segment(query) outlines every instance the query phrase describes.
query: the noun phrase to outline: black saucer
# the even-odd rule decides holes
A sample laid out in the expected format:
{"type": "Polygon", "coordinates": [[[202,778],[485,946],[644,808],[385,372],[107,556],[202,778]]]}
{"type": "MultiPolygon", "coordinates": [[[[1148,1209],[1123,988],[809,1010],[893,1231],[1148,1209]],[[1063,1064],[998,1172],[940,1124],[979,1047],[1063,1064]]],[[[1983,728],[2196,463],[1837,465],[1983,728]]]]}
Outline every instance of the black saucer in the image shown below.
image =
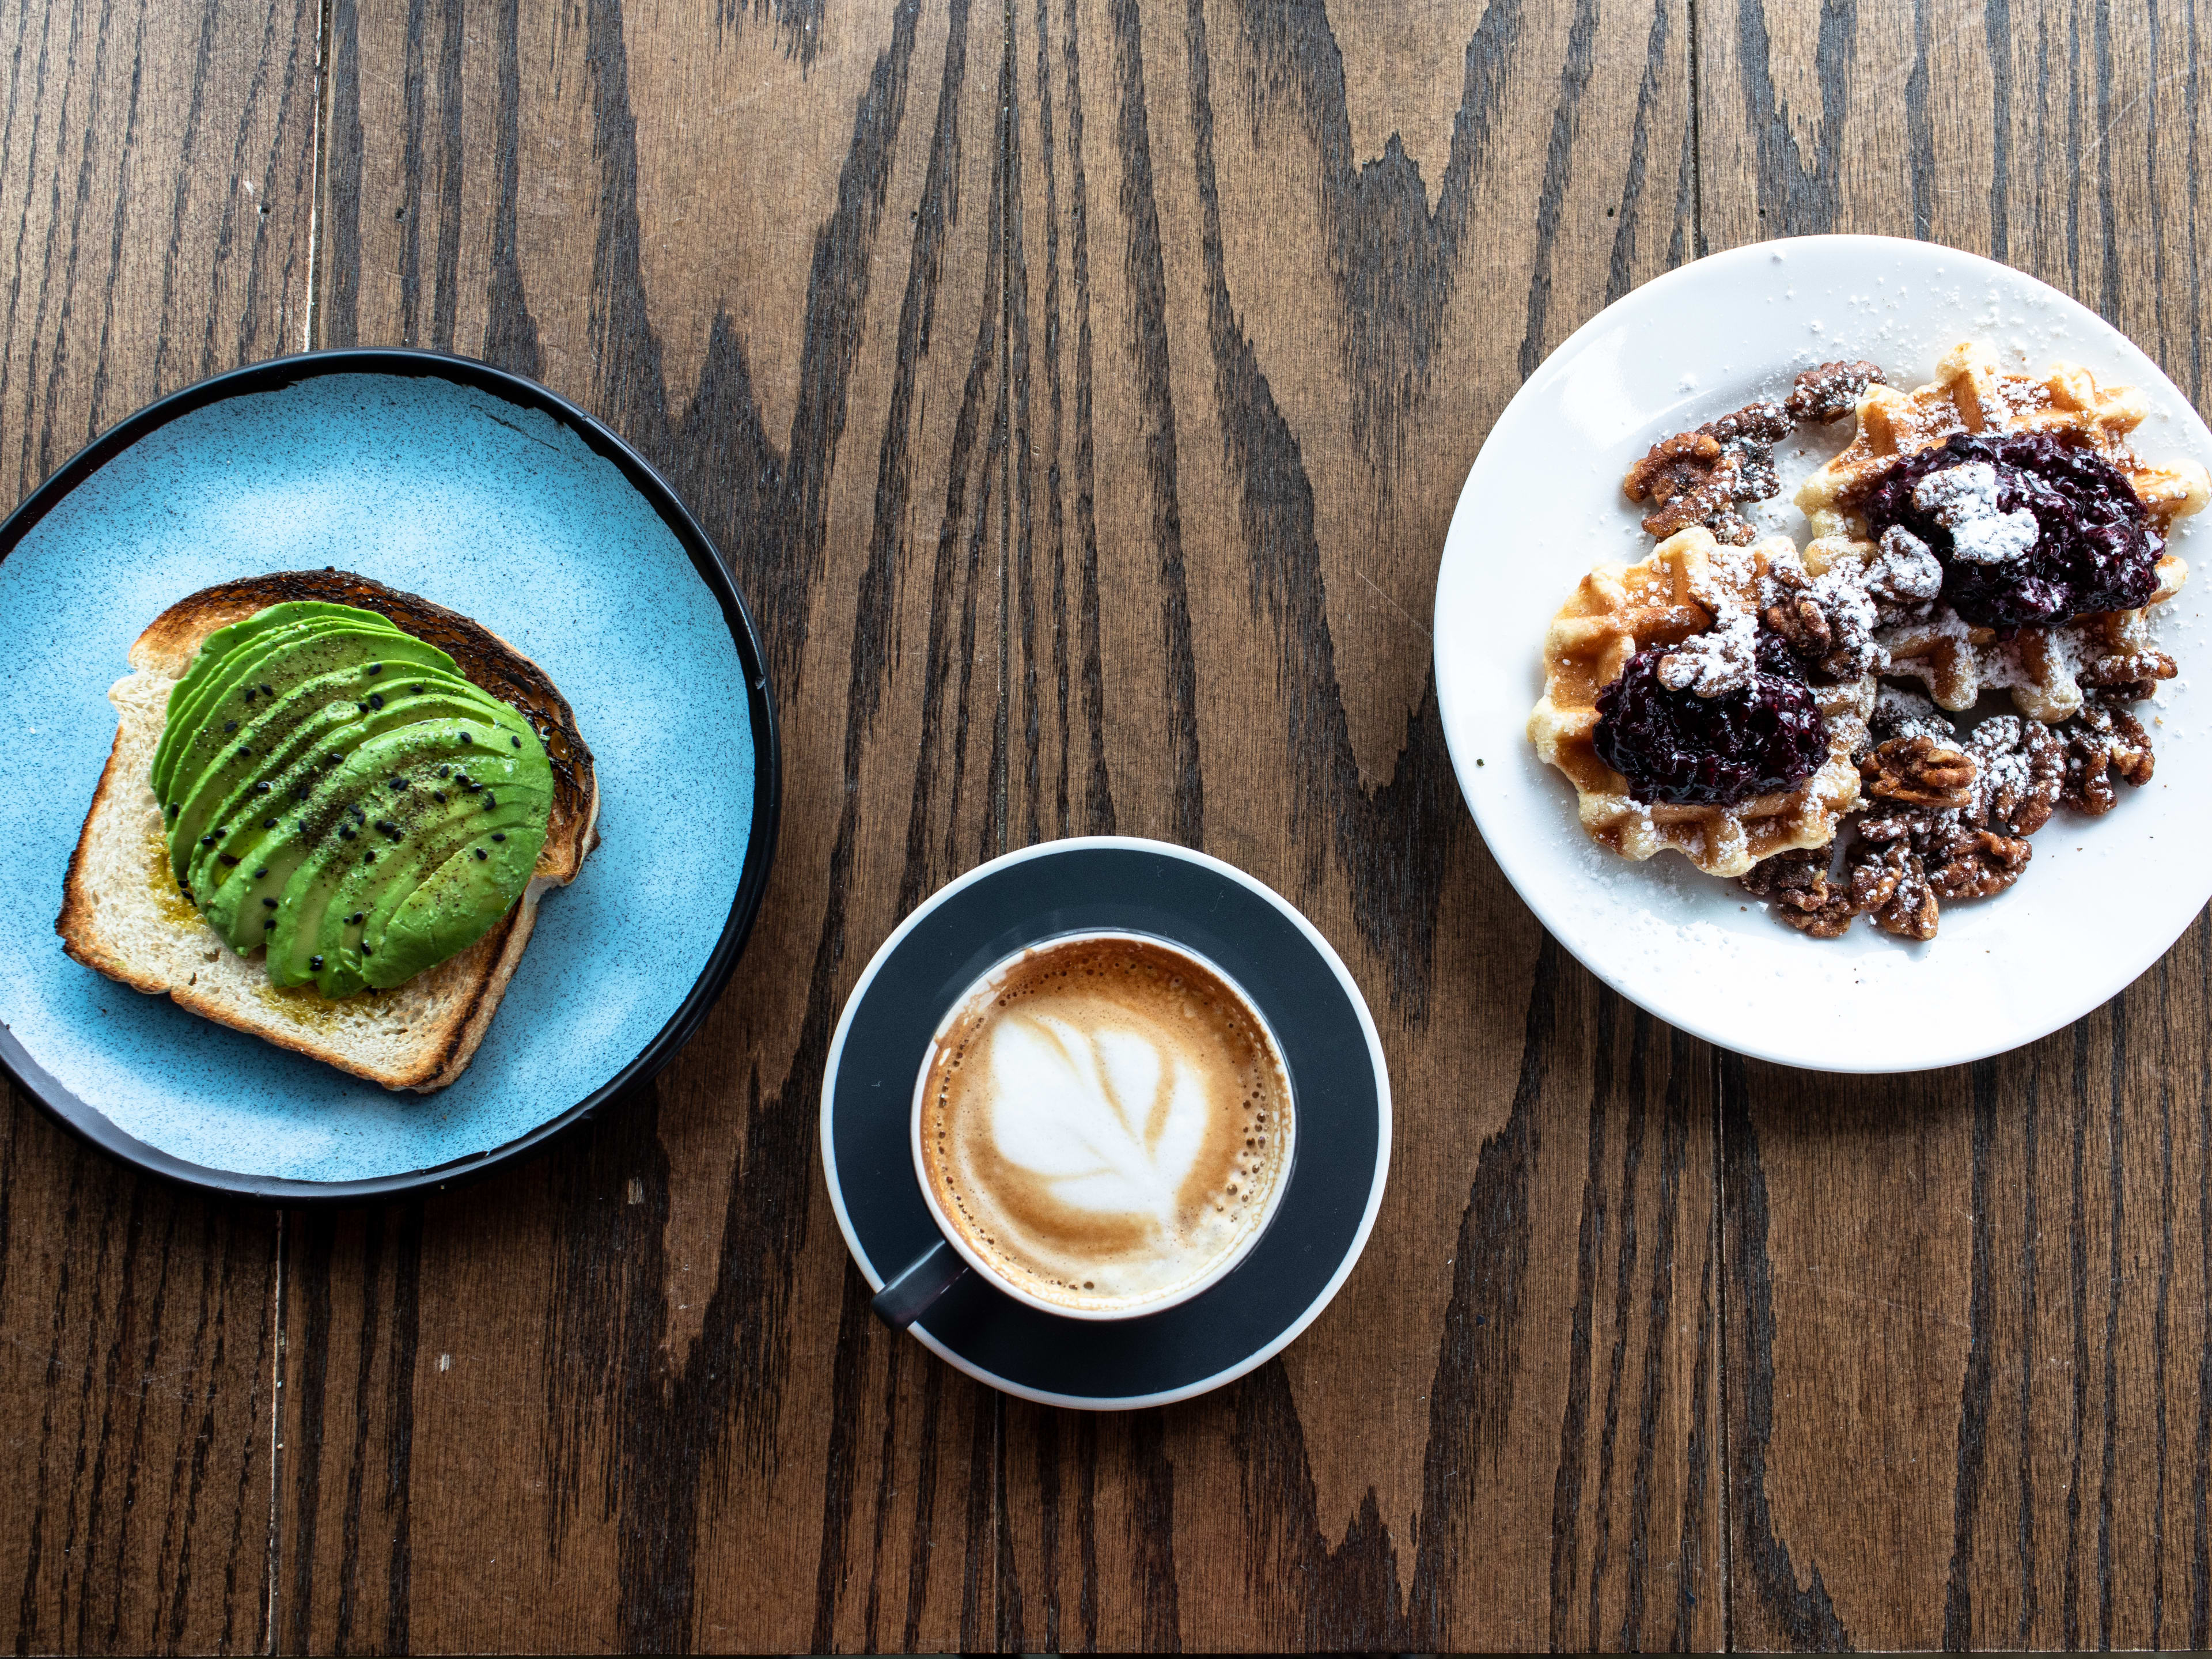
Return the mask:
{"type": "Polygon", "coordinates": [[[1350,974],[1321,934],[1287,902],[1241,871],[1212,858],[1157,842],[1106,836],[1050,842],[997,859],[939,890],[908,918],[874,956],[846,1006],[828,1057],[821,1133],[830,1195],[848,1246],[872,1289],[902,1271],[941,1237],[923,1200],[910,1156],[909,1122],[915,1079],[935,1028],[959,994],[994,962],[1030,944],[1071,932],[1121,928],[1186,945],[1228,972],[1261,1010],[1284,1047],[1297,1116],[1291,1180],[1264,1235],[1232,1273],[1190,1301],[1143,1318],[1103,1322],[1057,1317],[1003,1296],[977,1273],[966,1275],[911,1329],[932,1351],[975,1378],[1021,1397],[1074,1407],[1114,1410],[1172,1402],[1226,1383],[1273,1357],[1320,1314],[1349,1273],[1365,1243],[1382,1198],[1390,1145],[1388,1073],[1374,1023],[1350,974]]]}

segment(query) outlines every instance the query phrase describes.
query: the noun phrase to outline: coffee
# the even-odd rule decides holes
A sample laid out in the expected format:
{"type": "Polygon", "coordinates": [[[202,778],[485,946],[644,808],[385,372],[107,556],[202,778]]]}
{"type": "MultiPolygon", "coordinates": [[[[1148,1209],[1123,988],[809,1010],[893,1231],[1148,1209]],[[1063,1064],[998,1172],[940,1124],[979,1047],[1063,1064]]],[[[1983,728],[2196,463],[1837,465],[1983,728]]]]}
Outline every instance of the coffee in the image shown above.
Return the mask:
{"type": "Polygon", "coordinates": [[[917,1126],[921,1161],[937,1208],[976,1258],[1019,1291],[1071,1311],[1109,1314],[1176,1297],[1241,1256],[1263,1229],[1288,1175],[1294,1129],[1290,1085],[1274,1042],[1255,1011],[1222,977],[1182,951],[1149,939],[1115,934],[1046,943],[1004,964],[967,997],[940,1033],[921,1085],[917,1126]]]}

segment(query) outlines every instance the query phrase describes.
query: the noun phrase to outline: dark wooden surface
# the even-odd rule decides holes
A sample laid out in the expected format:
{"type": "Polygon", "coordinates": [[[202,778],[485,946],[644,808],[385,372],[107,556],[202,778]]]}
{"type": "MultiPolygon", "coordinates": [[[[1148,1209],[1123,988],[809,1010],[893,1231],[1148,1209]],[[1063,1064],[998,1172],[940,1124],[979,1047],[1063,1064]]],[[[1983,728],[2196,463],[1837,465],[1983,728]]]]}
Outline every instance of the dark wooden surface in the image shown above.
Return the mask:
{"type": "Polygon", "coordinates": [[[17,0],[0,15],[0,501],[156,392],[309,343],[434,345],[533,374],[609,419],[671,477],[729,556],[769,637],[787,744],[783,849],[757,933],[721,1006],[659,1081],[532,1165],[454,1195],[336,1218],[213,1206],[124,1173],[11,1099],[0,1155],[0,1589],[14,1587],[17,1650],[2204,1644],[2210,1620],[2212,937],[2203,922],[2114,1005],[2034,1048],[1966,1070],[1881,1081],[1793,1074],[1715,1052],[1623,1005],[1548,941],[1489,861],[1451,783],[1427,666],[1434,564],[1460,482],[1503,402],[1552,346],[1611,299],[1698,252],[1780,234],[1853,228],[1929,236],[2030,269],[2123,325],[2202,401],[2198,73],[2209,33],[2189,8],[1584,0],[1339,5],[1247,0],[17,0]],[[1297,899],[1352,964],[1384,1032],[1399,1114],[1389,1194],[1369,1251],[1334,1307],[1286,1354],[1214,1396],[1163,1412],[1091,1418],[1004,1400],[873,1325],[821,1190],[814,1109],[834,1016],[867,955],[935,885],[1004,848],[1103,829],[1203,844],[1297,899]]]}

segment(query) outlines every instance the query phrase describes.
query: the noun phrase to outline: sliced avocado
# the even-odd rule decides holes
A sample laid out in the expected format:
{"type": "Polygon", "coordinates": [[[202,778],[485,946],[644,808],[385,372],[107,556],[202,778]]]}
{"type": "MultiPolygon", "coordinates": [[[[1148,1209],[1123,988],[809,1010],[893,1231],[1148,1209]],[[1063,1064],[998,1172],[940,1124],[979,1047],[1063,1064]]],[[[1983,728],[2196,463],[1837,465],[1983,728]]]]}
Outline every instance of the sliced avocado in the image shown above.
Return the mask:
{"type": "MultiPolygon", "coordinates": [[[[255,714],[257,701],[326,673],[360,664],[379,674],[410,672],[417,668],[436,668],[458,675],[458,671],[445,653],[416,639],[386,629],[357,629],[343,621],[304,623],[299,629],[249,644],[231,678],[215,680],[201,696],[199,731],[173,754],[169,777],[155,781],[163,804],[180,805],[200,773],[240,747],[239,729],[255,714]]],[[[371,693],[370,702],[380,701],[382,693],[371,693]]]]}
{"type": "MultiPolygon", "coordinates": [[[[209,921],[242,954],[263,942],[283,903],[287,884],[317,842],[326,835],[344,842],[337,817],[345,811],[357,835],[390,775],[364,783],[346,764],[367,740],[444,720],[454,732],[471,732],[476,746],[441,739],[424,752],[452,773],[455,763],[444,757],[453,750],[465,771],[467,755],[495,746],[500,734],[510,738],[509,753],[544,755],[525,721],[508,706],[487,697],[474,709],[432,686],[422,697],[404,696],[363,715],[349,706],[343,711],[351,716],[274,781],[271,793],[222,826],[210,845],[195,847],[191,887],[209,921]]],[[[456,793],[459,787],[432,776],[429,793],[456,793]]]]}
{"type": "MultiPolygon", "coordinates": [[[[441,808],[403,820],[387,817],[370,823],[389,843],[374,865],[356,863],[345,872],[324,914],[315,951],[324,963],[314,977],[325,996],[349,994],[367,983],[397,984],[453,951],[422,959],[402,972],[379,963],[389,918],[426,879],[454,857],[482,847],[486,859],[468,858],[491,874],[490,854],[499,853],[501,879],[511,864],[509,848],[529,850],[521,880],[526,881],[543,838],[550,801],[550,773],[541,769],[538,779],[519,775],[441,808]]],[[[470,914],[479,935],[498,920],[520,890],[519,883],[502,895],[497,880],[473,890],[482,903],[470,914]]]]}
{"type": "Polygon", "coordinates": [[[172,689],[167,706],[170,719],[157,748],[155,766],[161,769],[178,727],[177,715],[184,710],[234,648],[256,636],[318,616],[358,616],[385,621],[375,613],[325,601],[291,601],[272,605],[210,635],[203,643],[184,677],[172,689]]]}
{"type": "Polygon", "coordinates": [[[368,983],[380,988],[392,988],[473,945],[510,910],[531,878],[543,830],[534,838],[507,831],[505,841],[480,835],[470,846],[456,852],[407,896],[387,921],[381,942],[363,968],[368,983]]]}
{"type": "MultiPolygon", "coordinates": [[[[319,970],[318,943],[326,906],[352,866],[374,866],[380,854],[391,851],[391,843],[370,827],[385,813],[370,813],[366,803],[385,799],[379,793],[395,775],[412,779],[420,765],[453,765],[458,776],[471,759],[481,763],[492,751],[483,726],[465,720],[436,718],[368,738],[329,773],[315,793],[347,804],[341,812],[310,823],[311,849],[286,881],[268,939],[270,977],[279,988],[305,983],[319,970]]],[[[447,803],[428,802],[432,812],[448,807],[465,811],[465,803],[482,797],[449,789],[447,803]]],[[[511,749],[501,766],[519,766],[529,750],[511,749]]],[[[544,767],[542,751],[536,751],[537,764],[544,767]]]]}
{"type": "MultiPolygon", "coordinates": [[[[316,981],[325,995],[349,994],[364,982],[363,965],[378,948],[385,919],[424,878],[456,851],[475,843],[503,846],[508,838],[528,842],[532,862],[543,842],[550,805],[552,775],[540,752],[526,751],[488,763],[482,754],[444,779],[428,768],[404,780],[410,787],[393,793],[364,825],[364,835],[379,838],[375,863],[362,860],[344,870],[331,902],[325,909],[313,953],[324,960],[316,981]],[[465,772],[470,786],[459,784],[465,772]]],[[[500,912],[484,920],[487,928],[500,912]]]]}
{"type": "Polygon", "coordinates": [[[553,773],[535,726],[525,714],[465,678],[447,654],[374,613],[343,605],[302,602],[275,606],[211,636],[172,695],[151,780],[166,811],[171,869],[212,926],[241,954],[267,945],[271,983],[283,988],[313,981],[325,997],[394,986],[471,945],[507,915],[527,884],[549,830],[553,773]]]}
{"type": "Polygon", "coordinates": [[[483,708],[482,719],[495,720],[505,707],[458,675],[416,664],[395,684],[389,673],[371,674],[366,663],[317,677],[262,704],[264,711],[235,733],[236,747],[225,752],[179,796],[180,805],[170,821],[169,837],[173,869],[198,892],[202,882],[187,872],[216,860],[215,830],[269,815],[253,811],[257,803],[278,804],[291,795],[299,762],[345,739],[341,729],[359,722],[363,735],[403,724],[423,713],[465,714],[483,708]],[[442,701],[434,708],[418,704],[417,694],[434,695],[442,701]]]}
{"type": "Polygon", "coordinates": [[[275,656],[305,639],[333,629],[395,638],[407,638],[373,612],[313,616],[252,634],[216,659],[204,674],[198,669],[208,655],[204,648],[186,680],[196,682],[188,695],[179,687],[170,698],[162,740],[158,745],[151,775],[157,796],[166,805],[174,799],[170,786],[191,745],[206,736],[211,725],[221,726],[215,711],[228,697],[234,697],[234,705],[224,718],[252,711],[245,695],[271,678],[258,671],[275,656]]]}

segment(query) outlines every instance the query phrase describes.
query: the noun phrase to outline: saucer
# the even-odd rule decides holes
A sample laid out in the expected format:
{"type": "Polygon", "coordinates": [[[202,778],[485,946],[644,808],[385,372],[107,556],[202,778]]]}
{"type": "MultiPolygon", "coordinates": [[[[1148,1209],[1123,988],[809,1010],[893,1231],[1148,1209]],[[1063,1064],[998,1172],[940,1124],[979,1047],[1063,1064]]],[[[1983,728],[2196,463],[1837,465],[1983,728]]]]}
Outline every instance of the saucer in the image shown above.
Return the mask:
{"type": "Polygon", "coordinates": [[[1259,1007],[1281,1041],[1298,1116],[1290,1182],[1267,1228],[1240,1265],[1196,1297],[1154,1315],[1106,1323],[1060,1317],[1018,1303],[971,1271],[910,1328],[932,1352],[980,1382],[1039,1403],[1104,1411],[1162,1405],[1198,1395],[1243,1376],[1285,1348],[1326,1308],[1360,1256],[1381,1202],[1390,1152],[1390,1088],[1379,1036],[1361,993],[1336,952],[1307,919],[1272,890],[1222,860],[1164,843],[1119,836],[1050,842],[999,858],[940,889],[902,922],[867,964],[844,1008],[828,1059],[822,1103],[822,1146],[830,1196],[849,1250],[874,1291],[939,1240],[914,1171],[908,1132],[915,1080],[938,1024],[961,994],[996,962],[1027,946],[1069,933],[1121,930],[1152,935],[1189,949],[1220,966],[1259,1007]]]}

